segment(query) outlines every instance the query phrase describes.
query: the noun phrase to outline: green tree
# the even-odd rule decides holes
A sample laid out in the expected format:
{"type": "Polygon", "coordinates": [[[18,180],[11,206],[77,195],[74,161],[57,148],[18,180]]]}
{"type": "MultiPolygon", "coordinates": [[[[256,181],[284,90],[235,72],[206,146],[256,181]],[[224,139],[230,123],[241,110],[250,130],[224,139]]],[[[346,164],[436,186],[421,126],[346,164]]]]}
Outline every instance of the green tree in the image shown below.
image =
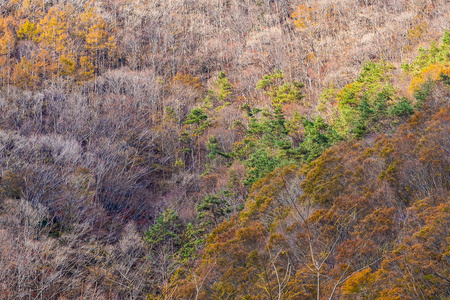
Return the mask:
{"type": "Polygon", "coordinates": [[[180,234],[182,230],[182,226],[177,214],[171,207],[159,215],[153,225],[149,227],[148,231],[145,232],[145,239],[150,246],[153,251],[160,250],[167,252],[168,251],[174,253],[177,248],[181,245],[181,241],[180,234]]]}
{"type": "Polygon", "coordinates": [[[231,84],[225,72],[221,71],[223,72],[219,72],[217,81],[215,82],[215,86],[216,86],[218,90],[217,95],[217,99],[220,101],[224,101],[230,98],[230,97],[233,93],[233,89],[231,84]]]}
{"type": "Polygon", "coordinates": [[[183,123],[186,124],[191,125],[192,124],[196,125],[196,130],[195,128],[194,132],[196,135],[200,135],[209,125],[208,117],[204,110],[200,108],[195,108],[191,110],[191,111],[187,116],[187,120],[183,123]]]}
{"type": "Polygon", "coordinates": [[[410,102],[406,97],[402,97],[399,102],[398,102],[390,108],[390,114],[397,117],[406,117],[414,113],[414,110],[410,102]]]}
{"type": "Polygon", "coordinates": [[[342,140],[342,137],[334,130],[332,126],[328,124],[320,116],[310,120],[306,118],[303,118],[302,124],[305,131],[305,137],[303,141],[299,146],[298,152],[303,161],[309,162],[316,158],[326,149],[332,146],[333,144],[342,140]]]}
{"type": "Polygon", "coordinates": [[[288,103],[295,103],[301,100],[304,96],[302,90],[305,84],[295,81],[282,83],[284,76],[283,72],[279,70],[275,70],[274,73],[264,76],[263,79],[258,82],[256,88],[264,90],[266,95],[270,96],[273,106],[282,105],[288,103]]]}
{"type": "Polygon", "coordinates": [[[219,224],[219,222],[223,220],[223,218],[229,214],[232,210],[226,198],[229,192],[227,191],[222,191],[215,195],[209,194],[205,197],[203,199],[195,208],[198,214],[198,219],[203,221],[202,226],[208,227],[209,224],[213,223],[215,229],[219,224]]]}

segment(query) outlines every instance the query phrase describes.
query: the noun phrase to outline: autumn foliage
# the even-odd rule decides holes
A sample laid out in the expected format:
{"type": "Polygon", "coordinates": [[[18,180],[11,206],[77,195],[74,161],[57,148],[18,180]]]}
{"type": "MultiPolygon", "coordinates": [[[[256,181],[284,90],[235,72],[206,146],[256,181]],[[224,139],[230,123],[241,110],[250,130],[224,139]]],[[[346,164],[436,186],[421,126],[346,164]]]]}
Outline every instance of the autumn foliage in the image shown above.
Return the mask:
{"type": "Polygon", "coordinates": [[[449,141],[448,137],[450,68],[449,2],[442,0],[275,1],[125,0],[12,0],[0,2],[0,299],[432,299],[449,299],[449,141]]]}
{"type": "MultiPolygon", "coordinates": [[[[446,134],[450,117],[448,103],[439,101],[426,105],[425,112],[417,113],[392,136],[383,135],[372,141],[343,143],[328,150],[318,159],[302,168],[287,167],[276,170],[255,184],[247,200],[246,208],[237,216],[214,231],[207,240],[201,266],[195,271],[200,276],[209,270],[200,297],[206,299],[225,297],[251,299],[310,299],[314,298],[373,299],[416,299],[426,295],[433,298],[446,297],[450,294],[448,287],[448,254],[449,198],[448,156],[443,153],[450,145],[446,134]]],[[[448,87],[438,87],[430,101],[442,93],[448,95],[448,87]]]]}

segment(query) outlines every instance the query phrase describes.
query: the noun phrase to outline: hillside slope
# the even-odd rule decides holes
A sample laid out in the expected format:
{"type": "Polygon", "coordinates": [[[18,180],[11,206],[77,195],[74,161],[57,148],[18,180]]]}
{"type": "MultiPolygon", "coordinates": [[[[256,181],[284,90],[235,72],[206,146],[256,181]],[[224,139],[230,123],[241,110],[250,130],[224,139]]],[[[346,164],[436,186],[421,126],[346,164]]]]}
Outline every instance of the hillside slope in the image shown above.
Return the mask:
{"type": "Polygon", "coordinates": [[[450,53],[450,2],[442,0],[343,1],[131,0],[13,0],[0,3],[0,299],[341,299],[445,299],[449,297],[448,214],[449,163],[448,140],[450,53]]]}

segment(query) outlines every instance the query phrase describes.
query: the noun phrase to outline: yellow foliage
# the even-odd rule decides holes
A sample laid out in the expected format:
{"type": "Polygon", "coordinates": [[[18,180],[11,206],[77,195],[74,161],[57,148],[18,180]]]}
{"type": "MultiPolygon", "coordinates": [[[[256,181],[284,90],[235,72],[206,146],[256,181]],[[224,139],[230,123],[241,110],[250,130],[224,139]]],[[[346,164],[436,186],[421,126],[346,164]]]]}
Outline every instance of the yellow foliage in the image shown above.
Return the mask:
{"type": "Polygon", "coordinates": [[[352,275],[345,283],[342,287],[342,292],[344,296],[349,295],[353,295],[361,293],[364,289],[364,287],[367,287],[373,279],[373,274],[371,274],[371,268],[369,267],[352,275]]]}
{"type": "Polygon", "coordinates": [[[315,56],[314,52],[310,52],[306,57],[308,61],[314,61],[316,60],[316,56],[315,56]]]}
{"type": "Polygon", "coordinates": [[[0,18],[0,55],[8,55],[11,53],[16,41],[14,32],[12,29],[15,25],[15,21],[13,17],[11,16],[6,17],[8,18],[0,18]]]}
{"type": "Polygon", "coordinates": [[[80,58],[80,80],[83,81],[87,81],[93,78],[94,76],[94,74],[95,68],[93,64],[89,62],[89,58],[86,56],[84,56],[80,58]]]}
{"type": "Polygon", "coordinates": [[[440,77],[441,74],[448,75],[450,75],[450,62],[445,62],[447,63],[442,63],[432,64],[426,68],[422,70],[420,74],[414,77],[411,82],[409,89],[409,91],[411,94],[415,92],[420,86],[428,80],[430,79],[434,81],[437,81],[440,77]]]}
{"type": "Polygon", "coordinates": [[[90,50],[97,50],[104,49],[106,46],[104,42],[102,41],[106,38],[107,34],[104,28],[104,22],[97,24],[93,25],[95,26],[90,27],[88,32],[86,36],[86,40],[87,48],[90,50]]]}
{"type": "Polygon", "coordinates": [[[185,74],[179,73],[173,77],[172,81],[174,85],[179,84],[191,87],[194,89],[199,90],[203,90],[203,85],[199,79],[200,78],[192,76],[188,73],[185,74]]]}
{"type": "Polygon", "coordinates": [[[21,39],[33,39],[38,33],[38,31],[36,27],[36,24],[32,23],[28,20],[26,20],[26,22],[20,26],[20,27],[17,33],[17,37],[21,39]]]}
{"type": "Polygon", "coordinates": [[[81,37],[85,40],[87,50],[91,51],[95,51],[115,46],[115,40],[108,36],[106,29],[106,24],[104,20],[98,15],[94,11],[92,7],[87,7],[86,5],[85,10],[80,16],[77,23],[78,26],[77,31],[77,35],[81,37]]]}
{"type": "Polygon", "coordinates": [[[114,36],[110,35],[108,38],[107,42],[105,42],[105,46],[108,50],[108,56],[113,57],[116,49],[117,49],[116,40],[114,36]]]}
{"type": "Polygon", "coordinates": [[[51,74],[55,73],[58,69],[58,65],[52,61],[50,52],[46,50],[41,50],[34,58],[34,67],[36,71],[37,72],[38,72],[42,75],[51,74]]]}
{"type": "Polygon", "coordinates": [[[108,27],[107,22],[96,12],[95,1],[87,1],[83,11],[79,12],[71,4],[50,6],[47,0],[13,0],[8,3],[11,11],[8,17],[0,18],[0,78],[5,79],[10,83],[22,86],[26,82],[35,85],[38,81],[61,76],[70,76],[77,80],[85,81],[93,78],[98,66],[108,64],[113,59],[104,59],[117,56],[117,49],[116,40],[113,34],[114,30],[108,27]],[[19,40],[27,40],[20,45],[28,45],[28,52],[25,54],[15,51],[19,40]]]}
{"type": "Polygon", "coordinates": [[[73,58],[73,55],[61,55],[60,58],[60,74],[63,75],[71,75],[75,72],[76,66],[76,64],[73,58]]]}
{"type": "Polygon", "coordinates": [[[12,80],[14,84],[20,86],[24,88],[30,88],[34,86],[38,79],[38,78],[34,72],[33,73],[34,68],[32,62],[27,59],[26,57],[22,57],[21,61],[15,66],[13,73],[11,77],[12,80]]]}
{"type": "Polygon", "coordinates": [[[426,32],[428,28],[428,24],[426,22],[422,22],[419,24],[409,29],[407,36],[410,43],[415,44],[419,42],[422,38],[424,33],[426,32]]]}
{"type": "Polygon", "coordinates": [[[312,14],[312,8],[302,4],[297,9],[292,15],[293,20],[294,18],[294,23],[297,28],[301,30],[309,26],[313,19],[312,14]]]}
{"type": "Polygon", "coordinates": [[[48,13],[44,18],[40,20],[37,30],[39,31],[39,35],[37,36],[36,41],[41,43],[42,46],[46,46],[50,49],[57,52],[62,53],[67,52],[68,40],[67,19],[69,10],[60,11],[56,8],[51,8],[48,13]]]}

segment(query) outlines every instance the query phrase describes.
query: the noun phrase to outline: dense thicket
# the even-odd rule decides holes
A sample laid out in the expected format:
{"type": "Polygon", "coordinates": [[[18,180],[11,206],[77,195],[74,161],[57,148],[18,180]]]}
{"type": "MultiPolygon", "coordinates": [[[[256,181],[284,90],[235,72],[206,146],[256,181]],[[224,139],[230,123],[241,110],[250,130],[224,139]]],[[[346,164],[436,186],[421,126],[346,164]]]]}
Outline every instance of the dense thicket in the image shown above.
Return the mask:
{"type": "Polygon", "coordinates": [[[448,230],[449,147],[448,142],[450,54],[450,6],[447,1],[249,1],[158,1],[137,0],[81,1],[13,0],[0,3],[0,299],[215,299],[333,299],[421,299],[449,297],[448,230]]]}
{"type": "Polygon", "coordinates": [[[182,281],[175,289],[177,294],[174,298],[192,299],[198,296],[202,299],[333,299],[444,299],[449,296],[448,230],[450,223],[448,190],[450,182],[449,169],[449,147],[448,128],[450,117],[448,88],[437,87],[422,112],[417,113],[391,136],[381,135],[376,138],[340,144],[326,151],[316,160],[301,168],[292,166],[279,168],[254,184],[243,211],[218,227],[208,238],[200,266],[188,276],[188,283],[182,281]]]}

